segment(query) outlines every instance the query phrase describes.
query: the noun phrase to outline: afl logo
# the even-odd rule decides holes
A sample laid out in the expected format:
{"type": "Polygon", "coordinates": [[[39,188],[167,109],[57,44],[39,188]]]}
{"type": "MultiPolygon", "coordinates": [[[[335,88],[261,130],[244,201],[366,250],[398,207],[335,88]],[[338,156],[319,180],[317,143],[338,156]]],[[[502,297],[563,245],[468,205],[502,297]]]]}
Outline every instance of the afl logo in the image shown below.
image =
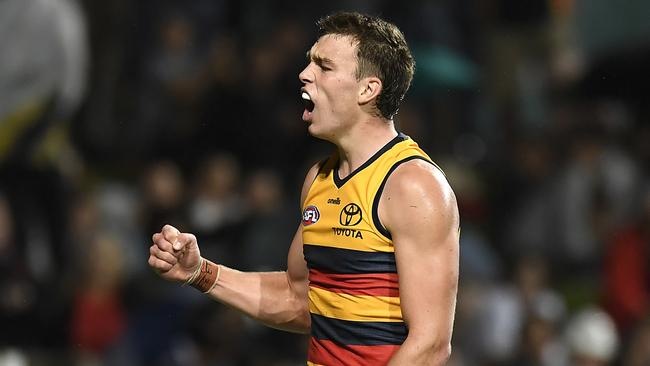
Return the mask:
{"type": "Polygon", "coordinates": [[[340,215],[340,224],[344,226],[354,226],[358,224],[362,219],[362,213],[361,209],[357,204],[353,203],[349,203],[341,210],[340,215]]]}
{"type": "Polygon", "coordinates": [[[317,207],[312,205],[307,207],[306,207],[303,212],[302,218],[302,222],[304,226],[308,226],[313,224],[317,222],[318,221],[320,217],[320,213],[317,207]]]}

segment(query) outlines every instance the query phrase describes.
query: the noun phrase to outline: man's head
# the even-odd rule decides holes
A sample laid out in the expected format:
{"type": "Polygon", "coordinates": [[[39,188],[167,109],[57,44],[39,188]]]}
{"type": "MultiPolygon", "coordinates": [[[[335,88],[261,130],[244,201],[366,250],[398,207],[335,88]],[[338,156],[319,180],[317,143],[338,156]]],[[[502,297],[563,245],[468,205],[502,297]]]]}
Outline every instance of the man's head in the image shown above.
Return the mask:
{"type": "Polygon", "coordinates": [[[318,20],[319,38],[308,53],[309,64],[298,76],[303,83],[303,98],[309,101],[302,118],[310,124],[310,131],[313,135],[327,139],[331,139],[347,130],[354,121],[370,116],[390,120],[395,115],[412,79],[414,68],[414,62],[403,35],[397,27],[383,20],[355,13],[337,13],[318,20]]]}
{"type": "Polygon", "coordinates": [[[415,63],[402,32],[393,24],[378,18],[352,12],[338,12],[320,19],[317,23],[319,30],[319,36],[331,35],[348,36],[352,38],[356,44],[357,69],[356,74],[357,79],[374,76],[379,78],[382,82],[382,89],[376,101],[376,107],[383,118],[390,119],[396,114],[413,78],[415,63]]]}

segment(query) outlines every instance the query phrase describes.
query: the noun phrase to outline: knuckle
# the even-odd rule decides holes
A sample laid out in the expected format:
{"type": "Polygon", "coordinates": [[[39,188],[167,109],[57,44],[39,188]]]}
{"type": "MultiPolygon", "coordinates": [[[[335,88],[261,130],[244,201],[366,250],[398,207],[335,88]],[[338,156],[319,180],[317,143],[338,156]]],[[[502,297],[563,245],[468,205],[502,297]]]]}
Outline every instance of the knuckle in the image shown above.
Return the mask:
{"type": "Polygon", "coordinates": [[[161,253],[160,257],[158,258],[166,262],[171,263],[173,260],[173,256],[172,256],[167,253],[161,253]]]}
{"type": "Polygon", "coordinates": [[[169,249],[171,246],[172,245],[168,242],[163,240],[163,241],[158,242],[157,245],[156,244],[158,250],[165,251],[169,251],[169,249]]]}
{"type": "Polygon", "coordinates": [[[179,239],[183,245],[188,244],[194,242],[196,242],[196,236],[190,233],[183,233],[179,235],[179,239]]]}
{"type": "Polygon", "coordinates": [[[169,231],[165,231],[167,232],[164,232],[163,237],[165,240],[172,242],[175,238],[176,235],[169,231]]]}
{"type": "Polygon", "coordinates": [[[170,253],[161,251],[159,251],[156,253],[156,257],[161,260],[165,261],[169,261],[171,257],[173,257],[170,253]]]}
{"type": "Polygon", "coordinates": [[[163,228],[163,230],[162,230],[164,234],[175,235],[178,233],[178,230],[174,227],[168,224],[166,224],[163,228]]]}

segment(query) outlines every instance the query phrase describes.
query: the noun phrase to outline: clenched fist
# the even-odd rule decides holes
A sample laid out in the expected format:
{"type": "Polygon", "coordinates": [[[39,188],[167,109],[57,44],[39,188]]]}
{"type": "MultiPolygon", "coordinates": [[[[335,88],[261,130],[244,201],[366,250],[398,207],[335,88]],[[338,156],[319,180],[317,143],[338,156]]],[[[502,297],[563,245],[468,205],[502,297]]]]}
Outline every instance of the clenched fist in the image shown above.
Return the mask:
{"type": "Polygon", "coordinates": [[[170,225],[165,225],[159,233],[154,234],[152,238],[153,243],[150,248],[149,265],[164,279],[172,281],[186,282],[199,266],[200,262],[200,252],[195,235],[187,233],[182,233],[174,227],[170,225]]]}

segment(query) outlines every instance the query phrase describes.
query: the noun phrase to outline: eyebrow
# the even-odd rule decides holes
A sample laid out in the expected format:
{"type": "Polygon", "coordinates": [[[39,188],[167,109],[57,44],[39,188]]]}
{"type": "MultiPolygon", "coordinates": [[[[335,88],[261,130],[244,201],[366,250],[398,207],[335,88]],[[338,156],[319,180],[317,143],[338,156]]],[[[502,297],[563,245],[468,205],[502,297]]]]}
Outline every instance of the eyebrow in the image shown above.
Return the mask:
{"type": "Polygon", "coordinates": [[[334,62],[331,59],[314,54],[312,54],[310,50],[306,52],[306,57],[308,61],[312,61],[318,65],[321,66],[325,65],[329,66],[333,66],[334,62]]]}

